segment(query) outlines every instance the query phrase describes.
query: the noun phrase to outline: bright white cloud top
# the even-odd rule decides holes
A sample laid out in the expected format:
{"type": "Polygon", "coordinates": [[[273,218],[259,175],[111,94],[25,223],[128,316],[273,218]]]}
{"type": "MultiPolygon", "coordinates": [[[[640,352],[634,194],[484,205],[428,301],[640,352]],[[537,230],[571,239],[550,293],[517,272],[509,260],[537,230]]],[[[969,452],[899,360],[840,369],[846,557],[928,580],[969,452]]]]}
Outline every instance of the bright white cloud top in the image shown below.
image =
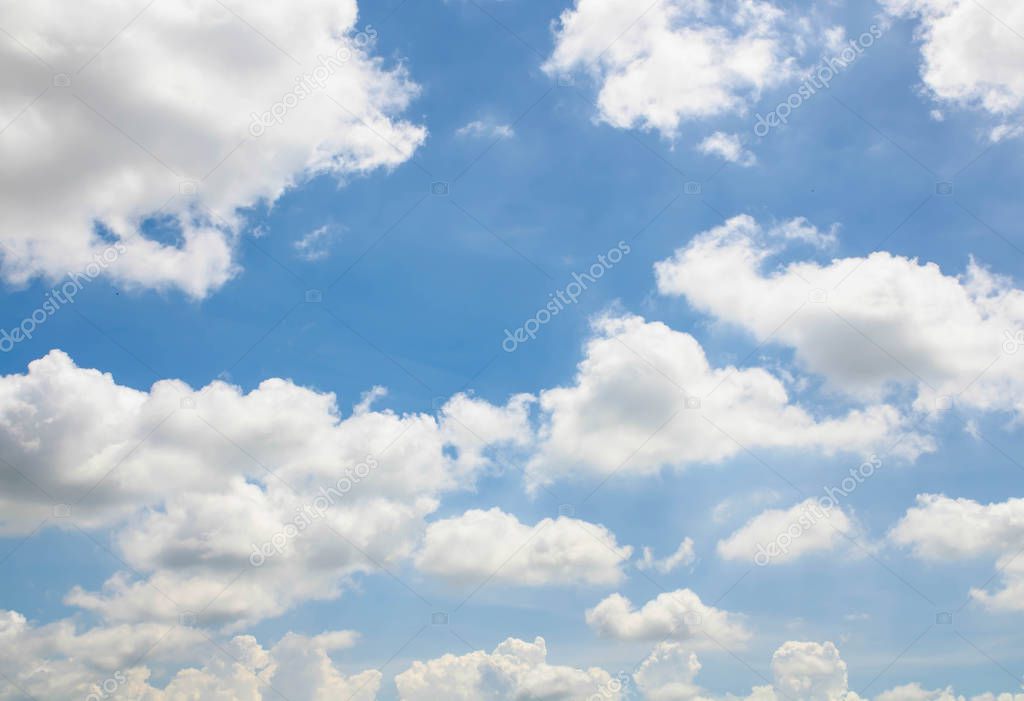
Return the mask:
{"type": "Polygon", "coordinates": [[[1024,367],[1011,357],[1018,331],[1024,328],[1024,293],[1009,279],[994,274],[972,259],[962,275],[948,275],[937,265],[878,251],[865,257],[837,258],[824,265],[813,261],[794,261],[773,269],[768,261],[781,250],[782,238],[747,215],[739,215],[700,235],[655,267],[659,293],[685,297],[690,305],[724,323],[743,328],[759,341],[791,347],[806,370],[822,375],[835,387],[858,398],[878,398],[899,385],[917,389],[915,408],[926,413],[941,413],[951,401],[981,410],[1024,411],[1024,367]]]}
{"type": "Polygon", "coordinates": [[[921,75],[925,85],[935,98],[967,106],[980,107],[998,116],[1007,116],[1019,112],[1024,103],[1024,77],[1020,69],[1024,59],[1024,46],[1018,30],[1024,23],[1024,6],[1014,0],[989,0],[982,4],[968,0],[882,0],[882,4],[892,15],[915,18],[918,22],[918,37],[921,42],[921,75]]]}
{"type": "Polygon", "coordinates": [[[543,67],[552,75],[582,71],[592,75],[599,85],[598,106],[600,119],[618,128],[639,128],[659,131],[663,137],[672,139],[683,122],[743,113],[762,90],[786,80],[795,69],[787,47],[792,42],[784,36],[785,13],[771,3],[752,0],[718,3],[671,0],[646,7],[627,0],[576,0],[574,8],[563,11],[555,35],[555,49],[543,67]]]}
{"type": "Polygon", "coordinates": [[[449,579],[475,584],[485,581],[531,586],[580,584],[587,585],[616,585],[624,579],[623,567],[631,557],[632,547],[618,545],[615,535],[602,526],[567,517],[547,518],[532,526],[521,523],[516,517],[497,508],[486,510],[470,510],[458,517],[432,522],[427,529],[422,550],[416,554],[415,561],[419,570],[449,579]]]}
{"type": "Polygon", "coordinates": [[[341,179],[404,163],[425,139],[426,129],[398,117],[419,90],[402,68],[388,68],[373,54],[373,33],[359,31],[356,0],[275,0],[230,8],[225,3],[178,0],[126,3],[116,8],[98,0],[67,4],[46,0],[30,3],[3,1],[4,31],[19,40],[0,43],[0,70],[8,77],[0,87],[0,124],[7,125],[0,141],[0,233],[3,278],[18,285],[40,275],[52,280],[82,270],[116,240],[125,248],[107,272],[120,285],[147,288],[176,288],[197,299],[220,287],[238,271],[234,250],[246,220],[240,209],[273,202],[290,187],[321,173],[341,179]],[[178,232],[171,244],[141,228],[149,220],[178,232]]]}
{"type": "Polygon", "coordinates": [[[656,641],[671,638],[678,641],[685,641],[697,648],[743,646],[753,635],[740,616],[704,603],[696,593],[688,589],[662,593],[636,610],[630,600],[618,593],[611,595],[586,612],[586,623],[601,636],[624,641],[656,641]]]}

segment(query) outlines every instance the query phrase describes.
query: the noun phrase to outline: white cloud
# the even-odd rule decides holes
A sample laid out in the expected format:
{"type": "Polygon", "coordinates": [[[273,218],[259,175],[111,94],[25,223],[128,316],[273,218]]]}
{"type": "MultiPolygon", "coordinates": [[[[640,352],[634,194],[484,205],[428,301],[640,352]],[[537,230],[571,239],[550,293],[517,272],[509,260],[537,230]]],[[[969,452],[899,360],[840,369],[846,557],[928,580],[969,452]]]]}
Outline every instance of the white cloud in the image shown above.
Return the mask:
{"type": "Polygon", "coordinates": [[[668,638],[678,641],[686,641],[693,647],[741,646],[752,636],[739,616],[703,603],[697,594],[687,588],[670,592],[665,592],[636,610],[630,600],[618,593],[611,595],[586,612],[586,623],[600,635],[618,640],[660,640],[668,638]]]}
{"type": "Polygon", "coordinates": [[[923,560],[941,563],[954,563],[959,560],[992,557],[998,558],[996,565],[1003,587],[994,591],[976,588],[971,590],[971,597],[989,609],[1009,611],[1024,611],[1024,557],[1020,557],[1024,534],[1024,499],[1012,498],[1005,501],[984,504],[968,499],[953,499],[942,495],[924,494],[917,497],[917,506],[910,508],[889,534],[890,540],[897,545],[910,548],[913,555],[923,560]]]}
{"type": "Polygon", "coordinates": [[[655,267],[659,291],[665,295],[684,296],[694,308],[749,331],[760,341],[790,346],[807,370],[823,375],[836,387],[856,397],[875,398],[902,385],[917,388],[916,410],[937,413],[943,409],[942,396],[956,397],[956,403],[984,410],[1024,411],[1024,366],[1004,356],[1016,350],[1024,322],[1024,292],[971,260],[964,275],[945,275],[937,265],[878,251],[866,257],[841,258],[824,265],[811,261],[791,262],[774,271],[766,270],[768,259],[779,251],[762,227],[750,216],[740,215],[702,234],[655,267]]]}
{"type": "Polygon", "coordinates": [[[284,696],[291,701],[320,701],[325,698],[343,698],[355,701],[374,701],[383,675],[374,669],[350,676],[343,675],[332,663],[327,653],[352,646],[357,636],[346,630],[310,637],[288,634],[268,651],[249,635],[215,643],[192,629],[152,624],[95,628],[80,633],[66,620],[40,627],[32,625],[20,613],[0,610],[0,672],[13,683],[0,685],[0,701],[19,701],[29,695],[38,701],[103,698],[125,701],[140,699],[147,701],[267,701],[284,696]],[[170,678],[164,687],[153,686],[150,678],[166,674],[170,678]]]}
{"type": "Polygon", "coordinates": [[[834,644],[830,642],[823,643],[789,641],[781,646],[773,655],[772,668],[776,697],[782,701],[842,701],[850,695],[848,691],[847,667],[834,644]]]}
{"type": "Polygon", "coordinates": [[[805,555],[833,550],[847,544],[849,537],[855,537],[857,529],[851,518],[838,507],[823,510],[816,499],[810,498],[787,509],[769,509],[754,517],[738,530],[718,543],[717,550],[721,557],[731,560],[744,560],[763,565],[789,563],[805,555]]]}
{"type": "MultiPolygon", "coordinates": [[[[752,688],[748,696],[712,694],[695,683],[701,667],[698,657],[685,646],[675,643],[660,643],[640,666],[634,676],[637,687],[649,701],[862,701],[856,692],[849,690],[847,665],[833,642],[786,641],[774,652],[771,665],[772,683],[752,688]]],[[[927,690],[917,683],[910,683],[878,694],[873,701],[966,701],[965,696],[957,696],[951,688],[927,690]]],[[[1024,701],[1024,694],[998,694],[987,693],[971,697],[971,701],[1024,701]]]]}
{"type": "Polygon", "coordinates": [[[546,643],[540,636],[531,643],[509,637],[491,653],[476,651],[460,656],[449,654],[426,662],[416,661],[410,668],[396,676],[395,680],[401,701],[434,701],[439,698],[448,701],[479,701],[483,699],[519,699],[523,701],[585,701],[597,697],[611,701],[618,701],[621,697],[621,683],[604,670],[594,667],[585,670],[548,664],[546,643]]]}
{"type": "Polygon", "coordinates": [[[267,379],[250,393],[218,381],[196,391],[177,380],[160,380],[147,392],[118,385],[110,375],[77,367],[66,354],[55,351],[30,364],[28,374],[0,377],[0,451],[11,468],[0,471],[0,511],[4,533],[29,533],[43,522],[60,527],[114,527],[113,548],[135,574],[115,573],[98,593],[73,588],[66,602],[98,613],[109,621],[176,620],[181,612],[202,612],[199,624],[243,624],[278,614],[305,600],[336,598],[353,576],[410,555],[426,529],[425,518],[436,510],[440,496],[455,489],[471,488],[491,449],[514,445],[528,435],[525,395],[514,398],[506,407],[493,407],[475,398],[458,394],[435,416],[369,410],[369,405],[342,419],[334,395],[299,387],[284,379],[267,379]],[[60,518],[59,504],[70,505],[71,518],[60,518]],[[219,596],[231,582],[230,596],[219,596]]]}
{"type": "Polygon", "coordinates": [[[761,91],[785,80],[795,72],[782,33],[785,14],[771,3],[745,0],[720,6],[689,0],[669,0],[645,9],[628,0],[576,0],[574,8],[563,11],[556,31],[554,51],[543,67],[550,74],[570,73],[585,68],[599,83],[598,105],[601,119],[615,127],[657,130],[667,138],[673,138],[682,122],[731,114],[742,114],[761,91]]]}
{"type": "Polygon", "coordinates": [[[697,655],[681,643],[671,642],[660,642],[632,676],[637,686],[647,701],[689,701],[700,696],[702,691],[694,681],[701,668],[697,655]]]}
{"type": "Polygon", "coordinates": [[[240,209],[274,201],[288,188],[316,174],[330,174],[340,179],[404,163],[424,140],[427,131],[398,117],[418,92],[403,68],[389,69],[371,55],[372,37],[358,33],[355,0],[277,0],[227,9],[226,4],[170,0],[113,7],[102,0],[87,0],[68,7],[57,0],[32,2],[2,1],[5,28],[18,42],[5,40],[0,48],[0,68],[8,78],[0,89],[0,158],[6,165],[0,178],[0,230],[3,279],[19,285],[38,275],[54,279],[82,269],[116,237],[126,250],[106,273],[125,287],[177,288],[199,299],[222,285],[238,271],[233,248],[245,223],[240,209]],[[178,233],[178,243],[148,237],[140,225],[154,218],[178,233]],[[252,114],[276,113],[257,137],[252,114]]]}
{"type": "Polygon", "coordinates": [[[513,129],[510,125],[498,123],[490,120],[474,120],[461,127],[456,130],[456,135],[462,137],[478,138],[483,137],[495,139],[511,138],[515,133],[513,129]]]}
{"type": "Polygon", "coordinates": [[[728,134],[717,130],[699,143],[697,147],[700,152],[709,155],[717,155],[726,161],[746,167],[754,165],[757,157],[750,151],[745,148],[737,134],[728,134]]]}
{"type": "MultiPolygon", "coordinates": [[[[744,450],[799,448],[829,454],[840,452],[865,453],[880,446],[890,446],[906,428],[905,418],[893,407],[878,404],[834,418],[815,418],[808,410],[790,401],[783,382],[762,368],[712,367],[699,343],[690,335],[636,316],[606,317],[594,321],[594,336],[588,342],[573,385],[542,391],[539,401],[542,413],[538,450],[526,467],[532,487],[566,475],[652,474],[663,467],[679,468],[696,463],[717,463],[744,450]]],[[[927,441],[912,433],[899,442],[910,457],[929,446],[927,441]]]]}
{"type": "Polygon", "coordinates": [[[917,682],[896,687],[880,694],[876,697],[875,701],[961,701],[962,697],[958,697],[951,688],[932,690],[925,689],[917,682]]]}
{"type": "Polygon", "coordinates": [[[489,510],[471,510],[458,517],[433,522],[428,527],[422,548],[416,555],[415,564],[422,571],[458,581],[477,583],[484,580],[527,586],[584,584],[589,585],[615,585],[624,578],[622,567],[631,557],[632,547],[619,546],[614,535],[603,526],[565,517],[543,519],[534,526],[523,524],[514,516],[493,508],[489,510]]]}
{"type": "Polygon", "coordinates": [[[298,257],[308,262],[320,260],[327,257],[340,232],[337,228],[331,225],[322,225],[304,235],[293,243],[293,249],[298,257]]]}
{"type": "Polygon", "coordinates": [[[968,0],[882,0],[883,6],[893,15],[914,17],[919,20],[918,37],[922,43],[922,61],[921,72],[924,83],[937,99],[970,106],[978,106],[999,116],[1019,110],[1024,102],[1024,76],[1019,69],[1024,57],[1024,46],[1019,35],[1013,28],[1024,25],[1024,6],[1014,0],[987,0],[984,5],[968,0]]]}
{"type": "Polygon", "coordinates": [[[680,544],[674,553],[663,559],[655,559],[652,549],[644,546],[642,553],[642,559],[638,561],[637,566],[640,570],[646,571],[652,569],[662,574],[668,574],[680,566],[691,565],[696,559],[693,540],[687,536],[680,544]]]}

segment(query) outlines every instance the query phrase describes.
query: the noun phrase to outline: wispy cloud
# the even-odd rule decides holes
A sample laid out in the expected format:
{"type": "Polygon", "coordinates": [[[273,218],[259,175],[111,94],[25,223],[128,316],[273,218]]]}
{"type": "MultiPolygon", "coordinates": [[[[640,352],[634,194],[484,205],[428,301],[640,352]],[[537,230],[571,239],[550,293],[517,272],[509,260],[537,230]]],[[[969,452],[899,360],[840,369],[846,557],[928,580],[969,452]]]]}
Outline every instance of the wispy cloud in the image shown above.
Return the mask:
{"type": "Polygon", "coordinates": [[[467,138],[478,138],[482,137],[495,138],[511,138],[515,133],[511,126],[487,120],[474,120],[459,128],[455,132],[457,136],[467,138]]]}
{"type": "Polygon", "coordinates": [[[319,227],[307,233],[293,244],[293,248],[300,259],[311,262],[323,259],[329,255],[334,244],[341,234],[341,228],[328,224],[319,227]]]}

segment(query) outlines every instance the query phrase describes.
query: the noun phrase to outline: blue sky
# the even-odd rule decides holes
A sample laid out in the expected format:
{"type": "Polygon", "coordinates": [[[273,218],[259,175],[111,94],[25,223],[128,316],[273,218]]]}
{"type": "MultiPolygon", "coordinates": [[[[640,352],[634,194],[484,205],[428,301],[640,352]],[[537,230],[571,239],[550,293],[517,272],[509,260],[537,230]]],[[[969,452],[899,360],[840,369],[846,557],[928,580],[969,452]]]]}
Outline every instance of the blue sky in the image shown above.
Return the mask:
{"type": "MultiPolygon", "coordinates": [[[[0,699],[89,697],[115,671],[150,669],[150,681],[118,681],[111,697],[184,698],[183,668],[210,676],[197,698],[319,699],[283,671],[293,650],[277,642],[295,633],[308,660],[329,659],[340,679],[317,681],[338,698],[585,698],[662,652],[665,678],[701,688],[660,692],[649,676],[629,677],[627,698],[746,697],[766,683],[780,699],[870,698],[907,684],[964,695],[1022,691],[1024,591],[1013,557],[1021,545],[1021,357],[1014,352],[1024,316],[1019,188],[1024,12],[1012,2],[761,3],[619,3],[618,39],[599,23],[596,1],[360,0],[359,4],[312,2],[303,23],[282,7],[215,3],[187,19],[144,2],[90,25],[79,47],[44,11],[12,10],[1,57],[12,74],[0,143],[8,159],[1,327],[13,330],[97,250],[127,240],[128,251],[0,357],[0,441],[7,470],[0,542],[0,613],[25,657],[0,668],[0,699]],[[332,515],[390,574],[321,539],[283,573],[243,572],[241,588],[207,569],[262,541],[266,523],[292,510],[238,514],[229,505],[250,487],[273,502],[272,471],[317,487],[350,462],[360,430],[320,434],[318,419],[353,425],[364,415],[433,426],[372,476],[332,515]],[[372,30],[374,38],[324,91],[333,95],[269,128],[266,140],[243,138],[250,102],[279,95],[323,47],[372,30]],[[793,554],[761,567],[743,550],[750,539],[766,544],[802,501],[836,485],[872,454],[882,466],[841,502],[840,513],[797,539],[793,554]],[[759,137],[754,120],[787,99],[813,67],[874,25],[881,36],[777,129],[759,137]],[[691,341],[711,366],[748,382],[728,404],[710,392],[692,429],[663,429],[678,376],[701,382],[691,341]],[[618,593],[634,604],[695,593],[704,622],[661,636],[652,620],[596,621],[588,613],[618,593]],[[227,614],[184,623],[141,595],[118,590],[121,575],[145,589],[224,580],[227,614]],[[508,655],[461,661],[483,675],[459,690],[415,670],[457,680],[453,658],[541,636],[558,689],[543,696],[508,655]],[[501,342],[621,241],[630,252],[511,354],[501,342]],[[185,396],[220,381],[224,397],[194,394],[205,428],[176,423],[189,405],[155,428],[134,397],[171,378],[185,396]],[[848,329],[814,306],[788,321],[794,278],[833,266],[853,273],[825,302],[848,329]],[[235,636],[249,635],[281,665],[248,697],[228,679],[235,636]],[[738,43],[706,64],[652,60],[664,40],[684,58],[697,40],[691,31],[738,43]],[[748,42],[773,47],[749,81],[721,63],[748,42]],[[466,516],[495,508],[523,530],[546,524],[527,541],[466,516]],[[673,96],[695,90],[700,70],[728,94],[673,109],[673,96]],[[670,570],[642,569],[642,548],[664,559],[690,537],[693,551],[670,570]],[[69,516],[52,511],[104,474],[114,476],[69,516]],[[702,152],[699,145],[716,132],[734,140],[746,157],[702,152]],[[176,178],[223,159],[192,196],[177,187],[176,178]],[[123,658],[103,659],[101,634],[115,627],[127,642],[123,658]],[[629,97],[626,118],[601,99],[617,80],[629,97]],[[47,80],[95,54],[67,89],[47,80]],[[634,75],[629,50],[651,61],[656,81],[634,75]],[[317,635],[355,630],[356,643],[331,646],[317,635]],[[360,167],[315,160],[320,153],[366,158],[360,167]],[[294,389],[250,402],[275,377],[294,389]],[[83,637],[61,646],[53,625],[73,625],[83,637]],[[31,371],[27,366],[56,348],[69,358],[31,371]],[[678,662],[693,652],[703,666],[696,679],[678,662]],[[197,38],[223,37],[216,50],[187,39],[190,20],[197,38]],[[367,408],[354,408],[375,385],[388,389],[367,408]],[[199,252],[183,242],[207,234],[214,243],[199,252]],[[123,62],[138,58],[160,89],[123,62]],[[381,670],[368,687],[352,681],[363,670],[381,670]],[[148,625],[163,626],[151,660],[148,625]],[[861,416],[883,406],[890,414],[877,424],[861,416]],[[335,409],[312,402],[333,393],[335,409]],[[934,398],[956,394],[952,409],[934,398]]],[[[902,688],[885,700],[939,697],[902,688]]]]}

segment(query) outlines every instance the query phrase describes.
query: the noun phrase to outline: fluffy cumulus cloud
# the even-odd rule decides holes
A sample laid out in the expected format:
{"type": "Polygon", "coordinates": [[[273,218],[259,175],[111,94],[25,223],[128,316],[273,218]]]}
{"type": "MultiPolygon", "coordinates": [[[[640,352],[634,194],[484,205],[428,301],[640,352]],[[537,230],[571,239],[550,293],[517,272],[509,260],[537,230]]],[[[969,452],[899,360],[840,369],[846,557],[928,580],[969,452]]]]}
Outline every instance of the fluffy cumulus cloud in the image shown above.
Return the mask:
{"type": "MultiPolygon", "coordinates": [[[[731,701],[861,701],[861,697],[849,689],[847,666],[833,642],[787,641],[774,652],[771,665],[772,680],[770,684],[754,687],[748,696],[712,694],[698,685],[696,678],[701,668],[700,660],[687,646],[677,643],[659,643],[634,674],[633,680],[645,701],[713,701],[720,699],[731,701]]],[[[928,690],[916,683],[910,683],[878,694],[874,701],[966,701],[965,697],[956,695],[952,688],[928,690]]],[[[1003,693],[999,694],[988,693],[971,697],[971,701],[1022,701],[1024,694],[1003,693]]]]}
{"type": "Polygon", "coordinates": [[[618,593],[611,595],[586,612],[586,623],[602,636],[618,640],[662,640],[668,638],[678,641],[686,641],[693,647],[740,646],[752,636],[740,616],[705,604],[696,593],[688,589],[682,589],[663,593],[636,610],[630,600],[618,593]]]}
{"type": "Polygon", "coordinates": [[[694,681],[702,666],[696,654],[689,648],[678,642],[661,642],[639,666],[632,676],[638,690],[650,701],[687,701],[699,699],[702,695],[703,691],[694,681]]]}
{"type": "Polygon", "coordinates": [[[967,559],[995,558],[1001,586],[995,590],[972,589],[971,597],[989,609],[1007,611],[1024,611],[1024,558],[1019,557],[1024,537],[1024,499],[1012,498],[1002,502],[984,504],[968,499],[954,499],[943,495],[925,494],[918,496],[916,506],[911,508],[889,533],[890,540],[900,546],[910,548],[913,555],[925,561],[951,564],[967,559]]]}
{"type": "Polygon", "coordinates": [[[1015,28],[1024,25],[1024,6],[1014,0],[990,0],[983,5],[969,0],[883,0],[882,4],[893,15],[911,17],[918,20],[918,37],[922,45],[922,60],[921,73],[925,85],[936,98],[965,105],[976,106],[1001,116],[1019,112],[1024,104],[1024,76],[1019,69],[1024,57],[1024,44],[1015,28]]]}
{"type": "Polygon", "coordinates": [[[784,12],[770,3],[756,0],[739,0],[722,4],[693,0],[671,0],[648,7],[626,0],[577,0],[574,7],[563,12],[557,25],[554,50],[544,66],[547,73],[558,74],[586,71],[599,83],[598,108],[602,120],[616,127],[657,130],[666,137],[673,138],[682,122],[744,112],[763,89],[779,84],[795,71],[787,46],[784,12]]]}
{"type": "Polygon", "coordinates": [[[225,283],[237,270],[233,249],[245,224],[241,209],[276,200],[288,187],[317,174],[347,177],[404,163],[425,138],[425,130],[398,117],[418,92],[403,68],[389,68],[372,55],[375,33],[359,31],[356,0],[275,0],[255,5],[194,0],[138,1],[113,6],[104,0],[77,1],[72,8],[53,0],[0,2],[9,39],[0,44],[0,66],[6,78],[0,86],[0,158],[7,166],[0,177],[0,275],[18,285],[37,275],[52,279],[83,270],[115,242],[119,252],[104,270],[121,285],[178,289],[200,298],[225,283]]]}
{"type": "Polygon", "coordinates": [[[358,636],[345,630],[311,637],[288,634],[267,651],[252,636],[238,636],[220,643],[187,629],[151,624],[92,629],[80,633],[67,621],[36,627],[15,611],[0,611],[0,671],[7,682],[0,686],[0,700],[17,701],[28,697],[39,701],[65,701],[69,699],[128,701],[265,701],[283,697],[293,701],[320,701],[326,698],[343,698],[355,701],[374,701],[383,675],[374,669],[347,677],[337,669],[328,654],[351,646],[358,636]],[[160,674],[169,678],[165,685],[157,685],[151,680],[160,674]]]}
{"type": "Polygon", "coordinates": [[[848,692],[847,667],[834,644],[830,642],[823,643],[790,641],[782,645],[774,654],[771,667],[773,676],[775,697],[782,701],[843,701],[848,698],[857,699],[856,695],[848,692]]]}
{"type": "Polygon", "coordinates": [[[804,367],[827,378],[834,387],[860,398],[875,398],[905,386],[916,390],[916,409],[926,412],[939,412],[951,401],[980,410],[1024,411],[1024,366],[1013,357],[1024,337],[1024,293],[1010,279],[993,274],[971,259],[962,275],[945,274],[937,265],[878,251],[865,257],[837,258],[826,264],[799,260],[771,270],[768,263],[787,237],[759,225],[751,216],[739,215],[700,235],[655,267],[660,294],[685,297],[691,305],[725,323],[744,328],[758,340],[792,347],[804,367]]]}
{"type": "Polygon", "coordinates": [[[435,416],[371,410],[369,397],[343,418],[334,395],[299,387],[287,380],[269,379],[248,393],[220,381],[196,390],[177,380],[162,380],[145,392],[120,385],[110,375],[76,366],[66,354],[56,351],[30,364],[28,373],[0,378],[0,451],[5,457],[0,503],[5,533],[28,533],[43,524],[87,529],[114,526],[113,549],[126,566],[96,591],[73,588],[66,602],[98,613],[108,621],[177,620],[184,611],[197,615],[200,624],[240,625],[280,613],[305,600],[337,597],[351,577],[412,554],[442,494],[471,485],[494,448],[514,446],[528,434],[524,396],[501,408],[458,394],[435,416]]]}
{"type": "Polygon", "coordinates": [[[847,544],[856,535],[857,529],[852,519],[838,507],[824,509],[815,498],[811,498],[786,509],[769,509],[752,518],[742,527],[718,543],[717,550],[721,557],[731,560],[743,560],[761,565],[789,563],[809,554],[831,551],[847,544]]]}
{"type": "MultiPolygon", "coordinates": [[[[830,642],[825,643],[788,641],[777,649],[772,658],[772,684],[754,688],[745,701],[858,701],[858,696],[848,690],[847,668],[836,647],[830,642]]],[[[712,701],[718,697],[707,692],[695,682],[702,665],[690,648],[678,643],[663,642],[658,644],[633,675],[637,686],[647,701],[712,701]]],[[[727,696],[733,700],[743,697],[727,696]]]]}
{"type": "Polygon", "coordinates": [[[484,699],[515,699],[523,701],[585,701],[595,698],[617,701],[621,698],[622,682],[600,668],[579,669],[548,664],[545,640],[539,637],[532,642],[511,638],[498,645],[493,652],[476,651],[460,656],[450,654],[424,662],[417,661],[407,670],[396,676],[395,680],[401,701],[432,701],[439,699],[454,701],[480,701],[484,699]]]}
{"type": "Polygon", "coordinates": [[[712,367],[699,343],[690,335],[635,316],[607,316],[595,320],[593,337],[588,341],[573,385],[545,390],[538,399],[542,413],[538,449],[527,465],[528,478],[533,486],[567,474],[653,473],[664,467],[678,468],[695,463],[716,463],[747,449],[799,449],[831,454],[842,451],[861,453],[898,443],[911,456],[930,447],[922,437],[905,433],[906,421],[898,410],[882,403],[834,417],[815,417],[806,409],[791,401],[781,380],[762,368],[712,367]]]}
{"type": "Polygon", "coordinates": [[[416,555],[415,563],[421,571],[462,582],[477,583],[485,580],[528,586],[581,584],[594,585],[615,585],[624,579],[623,567],[632,554],[631,546],[619,546],[614,535],[602,526],[567,517],[547,518],[530,527],[513,516],[493,507],[489,510],[471,510],[458,517],[433,522],[428,527],[422,548],[416,555]]]}

